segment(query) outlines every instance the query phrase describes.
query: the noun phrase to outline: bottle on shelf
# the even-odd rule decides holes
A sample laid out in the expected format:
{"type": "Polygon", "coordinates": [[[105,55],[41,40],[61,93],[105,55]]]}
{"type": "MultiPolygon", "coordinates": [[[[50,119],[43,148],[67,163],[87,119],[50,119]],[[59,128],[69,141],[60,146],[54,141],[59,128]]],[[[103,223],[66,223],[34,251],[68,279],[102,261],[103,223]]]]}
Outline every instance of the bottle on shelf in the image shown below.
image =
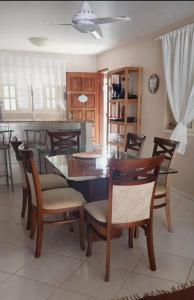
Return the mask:
{"type": "Polygon", "coordinates": [[[125,147],[125,144],[127,140],[127,133],[130,131],[139,133],[140,132],[141,98],[141,73],[142,69],[139,67],[126,67],[115,70],[108,72],[108,85],[109,89],[108,96],[108,100],[109,105],[108,110],[108,122],[108,142],[118,150],[124,151],[125,147]]]}

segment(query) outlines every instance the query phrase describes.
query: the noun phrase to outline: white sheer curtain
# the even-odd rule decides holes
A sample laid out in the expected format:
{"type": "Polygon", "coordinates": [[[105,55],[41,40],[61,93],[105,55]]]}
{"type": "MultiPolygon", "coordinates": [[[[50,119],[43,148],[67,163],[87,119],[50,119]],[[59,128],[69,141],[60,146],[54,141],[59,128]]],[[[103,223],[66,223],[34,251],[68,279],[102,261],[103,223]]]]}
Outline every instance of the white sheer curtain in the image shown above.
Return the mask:
{"type": "Polygon", "coordinates": [[[177,124],[170,138],[180,142],[177,152],[184,155],[187,143],[187,126],[194,118],[194,24],[191,24],[180,29],[162,36],[163,57],[164,65],[165,77],[168,95],[169,100],[172,111],[177,124]]]}
{"type": "MultiPolygon", "coordinates": [[[[66,69],[65,64],[65,60],[62,56],[58,55],[47,54],[41,53],[23,52],[13,51],[0,51],[0,84],[5,85],[15,85],[17,88],[18,105],[18,109],[33,109],[32,105],[36,109],[40,109],[42,105],[43,98],[42,91],[42,86],[50,86],[61,87],[65,86],[65,75],[66,69]],[[33,86],[33,93],[34,103],[31,103],[31,90],[33,86]]],[[[63,93],[60,93],[58,99],[58,105],[64,101],[64,97],[63,93]]]]}

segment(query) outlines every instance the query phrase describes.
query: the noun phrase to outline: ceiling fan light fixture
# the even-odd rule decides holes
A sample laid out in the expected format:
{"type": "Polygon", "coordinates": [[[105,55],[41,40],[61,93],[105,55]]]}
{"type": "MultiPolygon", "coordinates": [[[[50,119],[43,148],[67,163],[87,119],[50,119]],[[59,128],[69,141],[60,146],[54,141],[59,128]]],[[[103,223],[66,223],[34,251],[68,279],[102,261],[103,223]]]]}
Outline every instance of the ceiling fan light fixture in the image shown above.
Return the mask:
{"type": "Polygon", "coordinates": [[[38,47],[40,47],[45,46],[48,42],[48,38],[40,37],[30,37],[29,40],[32,44],[38,47]]]}
{"type": "MultiPolygon", "coordinates": [[[[124,16],[112,17],[106,17],[98,18],[95,13],[93,9],[89,6],[89,1],[83,1],[79,10],[74,15],[71,23],[61,22],[46,22],[45,24],[48,25],[60,25],[65,26],[63,25],[71,26],[78,31],[82,33],[89,33],[93,37],[96,39],[100,39],[104,37],[103,36],[101,29],[99,25],[110,23],[114,23],[131,20],[131,18],[129,17],[124,16]]],[[[37,24],[44,24],[40,21],[35,23],[37,24]]],[[[41,46],[43,45],[39,45],[37,46],[41,46]]]]}

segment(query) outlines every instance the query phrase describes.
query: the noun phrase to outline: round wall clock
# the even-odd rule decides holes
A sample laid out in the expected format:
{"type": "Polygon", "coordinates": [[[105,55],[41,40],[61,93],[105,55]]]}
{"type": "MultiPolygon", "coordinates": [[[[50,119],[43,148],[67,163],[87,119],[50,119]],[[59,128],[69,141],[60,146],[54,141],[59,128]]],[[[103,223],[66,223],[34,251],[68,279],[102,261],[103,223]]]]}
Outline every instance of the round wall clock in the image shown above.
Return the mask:
{"type": "Polygon", "coordinates": [[[154,74],[152,74],[149,79],[148,86],[150,93],[154,93],[152,94],[156,93],[159,87],[159,79],[158,75],[154,74]]]}

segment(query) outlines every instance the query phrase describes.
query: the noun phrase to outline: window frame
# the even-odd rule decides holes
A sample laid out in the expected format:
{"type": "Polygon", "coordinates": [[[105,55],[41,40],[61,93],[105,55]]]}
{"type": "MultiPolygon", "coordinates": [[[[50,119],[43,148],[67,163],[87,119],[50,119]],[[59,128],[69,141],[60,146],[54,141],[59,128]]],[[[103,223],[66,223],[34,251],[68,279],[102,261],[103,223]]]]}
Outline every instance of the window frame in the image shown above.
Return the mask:
{"type": "Polygon", "coordinates": [[[44,96],[44,91],[45,85],[41,86],[43,102],[43,107],[39,109],[38,108],[34,109],[33,98],[33,86],[28,86],[29,95],[28,93],[29,101],[29,107],[25,109],[19,108],[18,90],[17,85],[13,84],[2,84],[1,82],[0,87],[0,98],[2,99],[4,107],[4,120],[24,120],[24,114],[25,112],[28,117],[26,118],[29,120],[34,120],[38,119],[39,114],[43,120],[49,120],[54,118],[57,120],[62,120],[60,119],[64,116],[64,112],[61,107],[60,109],[59,102],[59,101],[62,97],[64,101],[66,100],[64,96],[65,85],[63,86],[54,86],[55,85],[49,86],[45,86],[50,88],[49,89],[51,94],[53,86],[55,88],[55,109],[51,108],[47,109],[47,101],[45,97],[44,96]],[[16,109],[14,110],[11,109],[11,105],[10,96],[9,98],[10,104],[9,102],[10,108],[10,110],[5,109],[5,104],[4,87],[7,86],[9,90],[9,97],[10,95],[10,89],[13,85],[14,86],[15,92],[15,97],[16,109]]]}

